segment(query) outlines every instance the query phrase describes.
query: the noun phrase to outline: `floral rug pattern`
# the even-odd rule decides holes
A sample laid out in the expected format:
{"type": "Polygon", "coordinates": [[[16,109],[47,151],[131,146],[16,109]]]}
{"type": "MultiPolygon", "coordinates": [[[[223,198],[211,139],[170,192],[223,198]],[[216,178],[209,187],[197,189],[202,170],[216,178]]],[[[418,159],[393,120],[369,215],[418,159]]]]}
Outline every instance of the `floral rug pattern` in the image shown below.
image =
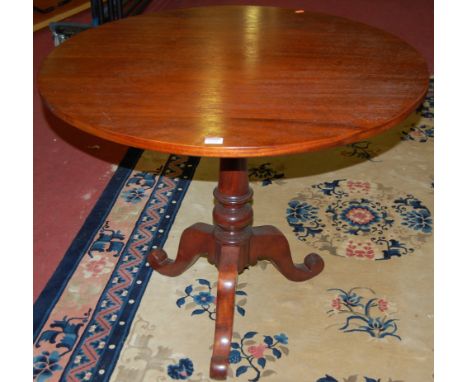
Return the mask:
{"type": "Polygon", "coordinates": [[[290,203],[286,211],[288,223],[299,240],[307,242],[314,250],[321,252],[326,251],[333,255],[362,260],[386,260],[413,253],[417,246],[431,236],[433,223],[431,213],[423,203],[412,195],[398,193],[390,187],[382,184],[353,179],[341,179],[312,185],[298,194],[290,203]]]}
{"type": "Polygon", "coordinates": [[[335,293],[335,297],[332,299],[331,306],[332,309],[327,312],[330,316],[344,316],[344,325],[338,329],[347,333],[364,333],[378,339],[384,338],[388,336],[401,340],[401,338],[398,334],[397,318],[392,318],[392,303],[385,298],[377,296],[371,288],[355,287],[347,291],[337,288],[332,288],[327,291],[335,293]],[[370,297],[366,296],[370,294],[370,297]]]}
{"type": "Polygon", "coordinates": [[[316,382],[402,382],[404,381],[391,379],[385,380],[384,380],[380,378],[374,378],[363,376],[365,377],[360,378],[359,376],[355,375],[351,376],[347,378],[339,379],[334,378],[334,377],[329,375],[325,375],[324,377],[318,379],[316,382]]]}
{"type": "MultiPolygon", "coordinates": [[[[287,236],[295,262],[300,262],[308,252],[320,253],[325,262],[325,270],[314,279],[300,283],[289,282],[266,261],[239,274],[228,380],[284,382],[426,382],[432,380],[433,342],[433,192],[434,95],[433,83],[423,104],[403,123],[383,134],[367,140],[318,152],[287,157],[255,158],[249,161],[249,176],[254,193],[254,219],[256,225],[273,224],[287,236]]],[[[130,150],[54,275],[35,304],[33,355],[33,380],[39,382],[77,381],[116,382],[181,381],[208,382],[215,314],[217,270],[203,259],[177,278],[164,277],[152,271],[145,259],[151,248],[164,247],[171,258],[176,253],[179,237],[184,228],[196,222],[211,222],[212,195],[219,163],[215,160],[130,150]]]]}
{"type": "MultiPolygon", "coordinates": [[[[197,279],[194,287],[193,284],[188,285],[184,290],[184,295],[176,300],[176,304],[179,308],[183,307],[187,310],[191,310],[191,315],[206,315],[211,320],[215,320],[216,316],[216,294],[217,282],[211,282],[205,279],[197,279]]],[[[244,307],[248,300],[245,298],[237,298],[235,306],[236,312],[244,317],[246,312],[244,307]]],[[[247,296],[247,293],[243,290],[247,284],[243,283],[237,285],[236,292],[236,296],[247,296]]]]}
{"type": "Polygon", "coordinates": [[[274,370],[267,367],[270,363],[280,359],[284,355],[288,355],[289,351],[287,346],[288,342],[288,338],[286,334],[280,333],[273,336],[265,335],[259,336],[257,332],[250,331],[241,336],[237,333],[233,333],[233,341],[231,344],[231,349],[229,360],[231,365],[235,367],[235,376],[238,377],[246,373],[251,373],[249,381],[256,382],[262,377],[266,377],[275,373],[274,370]]]}

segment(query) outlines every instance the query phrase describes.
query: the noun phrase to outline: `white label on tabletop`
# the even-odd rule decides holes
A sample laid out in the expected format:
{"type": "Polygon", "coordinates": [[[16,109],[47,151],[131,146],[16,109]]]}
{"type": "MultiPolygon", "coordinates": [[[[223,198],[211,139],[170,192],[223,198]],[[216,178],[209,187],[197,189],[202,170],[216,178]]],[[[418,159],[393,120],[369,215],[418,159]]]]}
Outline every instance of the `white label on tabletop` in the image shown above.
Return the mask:
{"type": "Polygon", "coordinates": [[[204,142],[206,144],[223,144],[223,138],[221,137],[205,137],[204,142]]]}

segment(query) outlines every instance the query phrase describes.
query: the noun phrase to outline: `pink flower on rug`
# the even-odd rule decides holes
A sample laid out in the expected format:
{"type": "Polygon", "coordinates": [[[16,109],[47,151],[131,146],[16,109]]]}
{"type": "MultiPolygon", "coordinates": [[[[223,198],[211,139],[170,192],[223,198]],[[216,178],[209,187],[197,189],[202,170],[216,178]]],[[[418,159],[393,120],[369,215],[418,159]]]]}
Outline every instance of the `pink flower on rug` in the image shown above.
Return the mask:
{"type": "Polygon", "coordinates": [[[342,301],[340,297],[337,297],[333,299],[331,305],[334,310],[339,310],[341,309],[342,301]]]}
{"type": "Polygon", "coordinates": [[[361,208],[357,207],[349,210],[346,216],[347,219],[352,222],[359,225],[366,225],[375,220],[375,215],[367,209],[365,208],[361,208]]]}
{"type": "Polygon", "coordinates": [[[249,348],[246,350],[255,358],[262,358],[265,350],[268,347],[264,344],[259,344],[261,345],[247,347],[249,348]]]}
{"type": "Polygon", "coordinates": [[[92,259],[86,264],[84,269],[83,274],[85,278],[97,277],[103,274],[110,273],[112,270],[112,263],[108,261],[107,257],[100,255],[95,255],[93,259],[92,259]]]}
{"type": "Polygon", "coordinates": [[[346,256],[351,257],[362,259],[374,259],[375,255],[375,253],[370,242],[361,243],[359,242],[355,242],[352,240],[350,240],[346,248],[346,256]]]}
{"type": "Polygon", "coordinates": [[[369,182],[353,181],[349,180],[347,183],[347,185],[350,191],[358,191],[362,192],[367,193],[370,191],[371,186],[369,182]]]}
{"type": "Polygon", "coordinates": [[[388,304],[389,304],[387,300],[383,299],[379,299],[378,302],[378,309],[383,312],[387,310],[388,310],[388,304]]]}
{"type": "Polygon", "coordinates": [[[426,138],[424,132],[417,128],[416,128],[409,130],[408,134],[411,138],[415,140],[419,140],[425,138],[426,138]]]}

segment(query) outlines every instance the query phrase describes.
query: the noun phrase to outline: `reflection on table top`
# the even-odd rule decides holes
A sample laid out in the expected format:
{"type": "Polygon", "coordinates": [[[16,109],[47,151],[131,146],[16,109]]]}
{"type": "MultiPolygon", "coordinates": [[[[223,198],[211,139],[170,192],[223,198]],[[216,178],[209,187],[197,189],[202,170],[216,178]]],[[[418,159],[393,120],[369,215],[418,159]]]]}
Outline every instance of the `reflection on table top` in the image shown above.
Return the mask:
{"type": "Polygon", "coordinates": [[[424,60],[419,53],[403,41],[388,33],[366,25],[334,16],[269,7],[243,6],[221,6],[177,10],[127,18],[79,34],[59,47],[44,61],[39,78],[39,89],[46,103],[54,113],[76,127],[101,137],[132,146],[180,154],[221,157],[243,157],[275,155],[308,151],[351,142],[376,134],[403,120],[421,101],[427,88],[429,74],[424,60]]]}

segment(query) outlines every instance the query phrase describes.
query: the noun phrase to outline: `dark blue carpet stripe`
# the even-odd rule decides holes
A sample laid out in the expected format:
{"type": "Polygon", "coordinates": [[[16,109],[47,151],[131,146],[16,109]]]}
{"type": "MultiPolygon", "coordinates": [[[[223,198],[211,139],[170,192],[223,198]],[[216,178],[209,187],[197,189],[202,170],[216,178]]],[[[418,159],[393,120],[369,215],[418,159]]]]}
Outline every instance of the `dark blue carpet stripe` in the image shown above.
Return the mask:
{"type": "Polygon", "coordinates": [[[99,199],[76,236],[54,273],[37,299],[34,305],[33,338],[35,342],[49,316],[49,315],[62,293],[68,281],[77,267],[91,242],[107,216],[121,190],[139,159],[143,151],[139,149],[129,148],[115,173],[104,190],[99,199]]]}

